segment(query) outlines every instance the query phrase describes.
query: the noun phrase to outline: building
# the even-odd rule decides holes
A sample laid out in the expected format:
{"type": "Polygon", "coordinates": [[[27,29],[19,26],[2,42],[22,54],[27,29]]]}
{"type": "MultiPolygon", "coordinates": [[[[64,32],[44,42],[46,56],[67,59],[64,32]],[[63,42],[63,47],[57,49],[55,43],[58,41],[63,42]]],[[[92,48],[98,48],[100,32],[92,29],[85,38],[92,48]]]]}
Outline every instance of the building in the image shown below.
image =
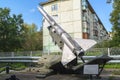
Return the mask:
{"type": "Polygon", "coordinates": [[[111,41],[113,37],[113,32],[108,32],[109,38],[111,41]]]}
{"type": "MultiPolygon", "coordinates": [[[[87,1],[89,0],[49,0],[46,2],[40,3],[47,12],[50,16],[51,15],[62,28],[71,35],[71,37],[75,38],[88,39],[93,39],[97,41],[100,41],[108,38],[108,33],[102,23],[92,7],[91,6],[89,2],[87,1]]],[[[55,52],[59,51],[59,48],[57,46],[56,47],[52,41],[51,36],[50,38],[49,33],[47,29],[48,24],[46,20],[44,18],[43,20],[43,51],[46,52],[47,51],[51,52],[55,52]]]]}

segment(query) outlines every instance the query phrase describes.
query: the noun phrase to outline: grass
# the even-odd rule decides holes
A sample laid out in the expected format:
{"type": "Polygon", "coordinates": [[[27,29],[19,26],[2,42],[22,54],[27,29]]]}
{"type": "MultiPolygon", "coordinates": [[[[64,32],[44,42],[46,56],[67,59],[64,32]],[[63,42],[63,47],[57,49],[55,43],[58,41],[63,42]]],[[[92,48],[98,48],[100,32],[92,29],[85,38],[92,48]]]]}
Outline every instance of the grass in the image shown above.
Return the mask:
{"type": "Polygon", "coordinates": [[[116,75],[120,75],[120,70],[116,70],[118,71],[113,71],[112,74],[116,75]]]}
{"type": "Polygon", "coordinates": [[[107,69],[120,69],[120,63],[109,63],[111,64],[106,64],[105,67],[107,69]]]}
{"type": "MultiPolygon", "coordinates": [[[[18,70],[22,70],[26,68],[27,66],[23,63],[11,63],[13,64],[9,64],[10,68],[10,69],[20,71],[18,70]]],[[[0,71],[0,73],[4,71],[5,71],[6,67],[8,64],[4,65],[6,64],[5,63],[1,64],[0,71]]]]}
{"type": "Polygon", "coordinates": [[[109,79],[110,80],[114,80],[114,76],[110,76],[109,79]]]}
{"type": "Polygon", "coordinates": [[[92,51],[94,52],[91,51],[89,52],[84,53],[87,54],[84,56],[97,56],[101,55],[101,52],[96,52],[92,51]]]}
{"type": "Polygon", "coordinates": [[[5,68],[0,68],[0,73],[6,70],[5,69],[5,68]]]}
{"type": "MultiPolygon", "coordinates": [[[[117,64],[113,63],[112,63],[105,65],[105,69],[111,69],[112,70],[112,74],[115,75],[120,75],[120,63],[115,63],[117,64]],[[116,69],[118,70],[115,70],[116,69]]],[[[110,78],[110,80],[111,80],[111,79],[110,78]]]]}

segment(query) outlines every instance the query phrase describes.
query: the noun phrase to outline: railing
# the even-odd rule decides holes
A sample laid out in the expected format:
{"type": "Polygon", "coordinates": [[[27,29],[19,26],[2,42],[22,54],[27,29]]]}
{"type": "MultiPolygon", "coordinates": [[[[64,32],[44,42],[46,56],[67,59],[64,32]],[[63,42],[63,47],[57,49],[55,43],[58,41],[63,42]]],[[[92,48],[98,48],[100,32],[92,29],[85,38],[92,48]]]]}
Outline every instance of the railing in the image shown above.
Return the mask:
{"type": "MultiPolygon", "coordinates": [[[[48,55],[56,54],[54,55],[61,55],[61,52],[55,52],[53,51],[52,53],[48,51],[45,52],[47,53],[44,52],[43,54],[43,51],[25,51],[23,52],[0,52],[0,60],[11,59],[11,58],[17,60],[21,59],[19,60],[25,59],[29,60],[30,59],[36,59],[34,60],[38,59],[41,55],[47,54],[48,55]]],[[[109,56],[114,58],[116,60],[110,62],[116,63],[120,62],[120,48],[94,48],[92,49],[91,49],[87,51],[86,52],[84,57],[87,59],[91,59],[97,56],[104,55],[102,54],[106,55],[105,54],[109,56]]]]}
{"type": "Polygon", "coordinates": [[[44,53],[41,51],[25,51],[21,52],[0,52],[0,57],[22,57],[20,56],[28,57],[26,56],[31,57],[35,57],[36,56],[37,57],[42,55],[44,53]]]}

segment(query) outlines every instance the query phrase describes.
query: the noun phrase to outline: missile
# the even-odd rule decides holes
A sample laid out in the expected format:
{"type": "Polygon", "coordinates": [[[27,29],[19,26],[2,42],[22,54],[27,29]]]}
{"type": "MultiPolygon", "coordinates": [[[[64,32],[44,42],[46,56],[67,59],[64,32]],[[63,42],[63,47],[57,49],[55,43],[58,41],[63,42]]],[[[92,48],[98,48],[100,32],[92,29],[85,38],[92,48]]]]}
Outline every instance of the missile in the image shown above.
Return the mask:
{"type": "Polygon", "coordinates": [[[59,26],[61,25],[58,25],[54,19],[49,15],[47,13],[41,6],[38,6],[38,9],[44,17],[48,22],[49,23],[51,27],[53,32],[55,32],[55,34],[57,34],[60,38],[64,44],[66,44],[69,48],[74,54],[74,55],[79,56],[79,57],[84,55],[84,51],[81,47],[81,46],[77,44],[75,40],[73,40],[71,36],[65,31],[59,26]]]}

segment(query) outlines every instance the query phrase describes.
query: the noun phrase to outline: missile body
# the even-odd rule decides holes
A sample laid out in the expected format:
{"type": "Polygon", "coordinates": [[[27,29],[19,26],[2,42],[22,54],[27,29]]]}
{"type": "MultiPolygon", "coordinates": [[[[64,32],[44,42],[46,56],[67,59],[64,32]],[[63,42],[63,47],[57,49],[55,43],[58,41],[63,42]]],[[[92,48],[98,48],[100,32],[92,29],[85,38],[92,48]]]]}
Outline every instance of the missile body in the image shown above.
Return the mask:
{"type": "Polygon", "coordinates": [[[39,10],[44,17],[48,22],[50,24],[49,29],[50,32],[52,33],[51,35],[52,37],[53,35],[52,34],[53,34],[57,34],[60,38],[61,42],[67,45],[72,52],[77,56],[79,56],[79,57],[84,55],[84,50],[80,47],[82,46],[78,45],[76,41],[72,39],[72,37],[59,26],[53,18],[49,15],[47,13],[42,7],[38,7],[39,10]]]}

